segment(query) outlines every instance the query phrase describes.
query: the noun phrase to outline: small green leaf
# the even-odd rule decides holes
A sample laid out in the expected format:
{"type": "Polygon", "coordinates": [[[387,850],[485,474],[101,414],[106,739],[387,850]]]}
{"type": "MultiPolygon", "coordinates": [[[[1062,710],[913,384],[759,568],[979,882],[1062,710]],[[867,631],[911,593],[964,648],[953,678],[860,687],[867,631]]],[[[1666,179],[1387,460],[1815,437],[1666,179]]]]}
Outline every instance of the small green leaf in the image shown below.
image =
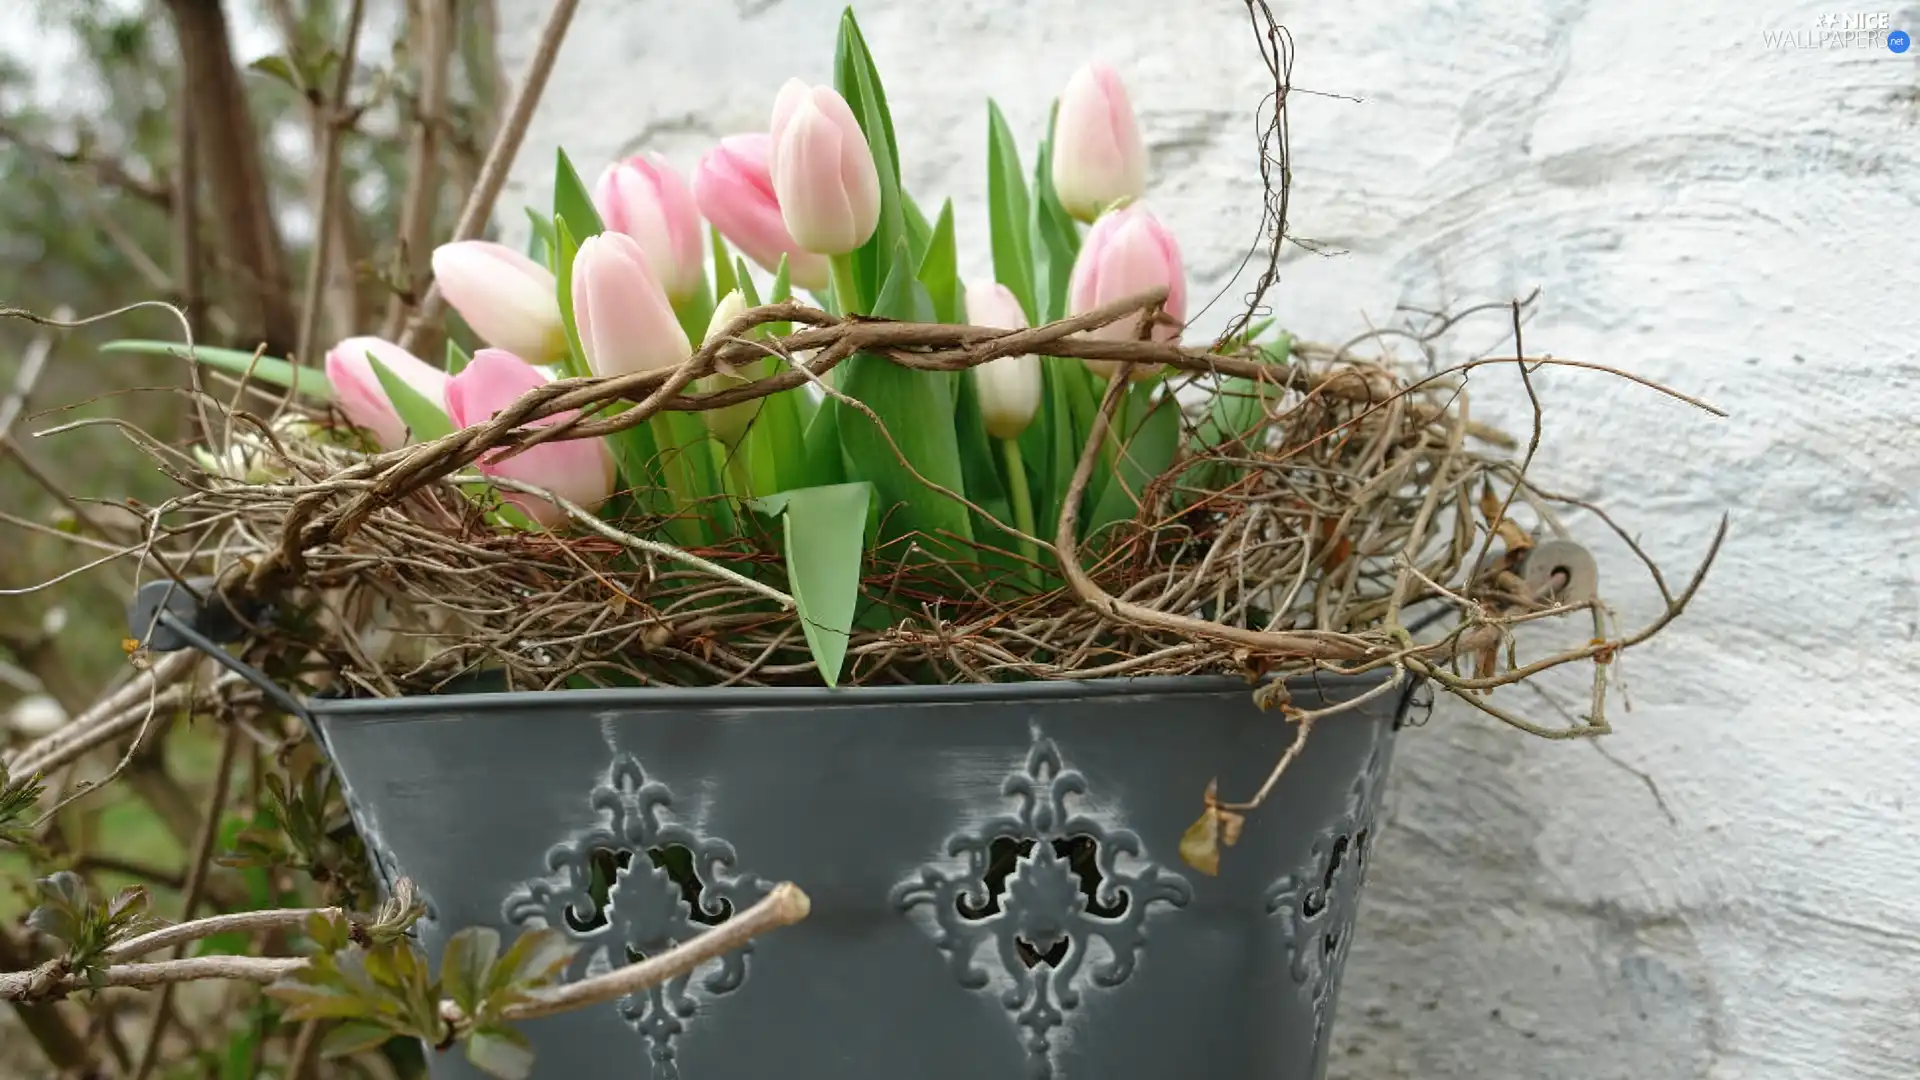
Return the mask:
{"type": "Polygon", "coordinates": [[[1114,473],[1097,497],[1093,512],[1087,516],[1082,536],[1091,539],[1109,524],[1136,517],[1149,484],[1161,477],[1171,465],[1178,451],[1181,433],[1179,404],[1169,395],[1154,399],[1155,384],[1141,382],[1130,389],[1129,416],[1136,417],[1114,473]]]}
{"type": "Polygon", "coordinates": [[[408,430],[411,442],[422,443],[429,442],[452,433],[455,429],[446,412],[438,405],[430,401],[388,368],[371,350],[366,357],[395,411],[408,430]]]}
{"type": "MultiPolygon", "coordinates": [[[[323,371],[312,367],[296,367],[287,361],[262,355],[256,363],[251,352],[195,345],[190,359],[237,376],[247,376],[253,381],[284,388],[293,387],[303,394],[323,403],[332,399],[331,387],[323,371]]],[[[148,340],[117,340],[100,345],[101,351],[188,358],[189,354],[184,345],[175,342],[148,340]]]]}
{"type": "Polygon", "coordinates": [[[251,62],[247,66],[250,71],[265,75],[289,87],[299,94],[305,95],[309,89],[296,65],[284,55],[274,54],[261,57],[251,62]]]}
{"type": "Polygon", "coordinates": [[[555,257],[557,253],[555,232],[551,216],[542,215],[530,206],[524,209],[532,225],[526,253],[531,260],[546,266],[551,270],[555,269],[555,257]]]}
{"type": "Polygon", "coordinates": [[[1020,302],[1030,325],[1039,325],[1040,310],[1035,297],[1030,205],[1027,188],[1021,169],[1018,149],[1009,126],[996,103],[989,99],[988,181],[988,204],[992,258],[996,280],[1010,290],[1020,302]]]}
{"type": "Polygon", "coordinates": [[[835,88],[848,103],[864,133],[876,165],[881,195],[879,222],[871,239],[851,255],[855,288],[861,297],[874,297],[894,271],[890,262],[899,246],[911,247],[900,185],[900,171],[894,127],[879,74],[850,7],[843,12],[835,57],[835,88]]]}
{"type": "Polygon", "coordinates": [[[446,369],[449,375],[456,375],[465,369],[472,357],[454,341],[449,340],[447,344],[446,369]]]}
{"type": "Polygon", "coordinates": [[[919,263],[917,277],[929,294],[935,319],[941,323],[956,324],[962,322],[963,308],[962,290],[959,278],[952,201],[946,200],[919,263]]]}
{"type": "Polygon", "coordinates": [[[359,1020],[351,1020],[330,1028],[321,1041],[319,1051],[322,1058],[331,1059],[349,1056],[377,1048],[395,1036],[394,1032],[383,1025],[359,1020]]]}
{"type": "Polygon", "coordinates": [[[564,150],[557,150],[557,156],[554,203],[554,215],[564,221],[576,243],[604,232],[604,225],[590,194],[564,150]]]}
{"type": "Polygon", "coordinates": [[[552,982],[561,976],[577,951],[576,947],[558,932],[550,929],[524,930],[495,965],[483,993],[489,1001],[508,990],[533,988],[552,982]]]}
{"type": "Polygon", "coordinates": [[[902,188],[900,192],[903,218],[910,259],[916,266],[922,262],[933,234],[933,227],[911,194],[902,188]]]}
{"type": "Polygon", "coordinates": [[[755,502],[754,509],[783,519],[789,585],[809,648],[824,681],[830,687],[838,684],[859,595],[866,523],[872,488],[865,482],[790,490],[755,502]]]}
{"type": "MultiPolygon", "coordinates": [[[[732,287],[739,292],[745,306],[750,309],[762,305],[756,285],[750,276],[739,276],[732,287]]],[[[742,261],[741,269],[744,269],[744,261],[742,261]]]]}
{"type": "Polygon", "coordinates": [[[714,277],[714,293],[717,298],[723,298],[744,282],[750,285],[751,279],[745,271],[744,261],[740,261],[738,273],[736,271],[735,262],[724,239],[717,228],[709,227],[713,255],[714,277]]]}
{"type": "MultiPolygon", "coordinates": [[[[962,547],[972,540],[971,515],[963,504],[923,483],[922,478],[958,494],[965,494],[961,454],[953,422],[955,373],[930,373],[905,368],[882,357],[861,352],[842,364],[841,391],[867,406],[885,429],[884,435],[867,414],[844,408],[837,417],[840,445],[851,479],[872,482],[889,530],[887,541],[916,533],[918,543],[934,560],[963,558],[962,547]]],[[[918,321],[932,320],[931,302],[924,288],[907,273],[902,239],[889,278],[874,306],[875,316],[918,321]]]]}
{"type": "Polygon", "coordinates": [[[1050,322],[1065,316],[1068,285],[1081,240],[1077,225],[1061,204],[1052,184],[1051,173],[1053,133],[1058,111],[1057,100],[1051,109],[1047,137],[1042,144],[1036,163],[1032,190],[1032,249],[1036,266],[1035,291],[1036,303],[1042,310],[1038,322],[1050,322]]]}
{"type": "Polygon", "coordinates": [[[477,1015],[486,997],[500,946],[500,936],[497,930],[485,927],[467,927],[455,933],[448,941],[442,958],[441,979],[445,992],[469,1016],[477,1015]]]}
{"type": "Polygon", "coordinates": [[[474,1067],[498,1080],[526,1080],[531,1076],[534,1063],[534,1049],[525,1036],[510,1028],[496,1026],[475,1030],[466,1041],[466,1057],[474,1067]]]}
{"type": "Polygon", "coordinates": [[[38,775],[14,778],[10,776],[4,764],[0,764],[0,844],[24,846],[31,841],[31,827],[29,819],[44,790],[38,775]]]}
{"type": "Polygon", "coordinates": [[[563,218],[556,216],[553,222],[556,238],[556,262],[557,300],[569,345],[568,355],[562,358],[560,365],[564,374],[573,377],[585,377],[593,374],[585,358],[584,348],[578,333],[572,294],[573,266],[579,249],[571,227],[563,218]]]}

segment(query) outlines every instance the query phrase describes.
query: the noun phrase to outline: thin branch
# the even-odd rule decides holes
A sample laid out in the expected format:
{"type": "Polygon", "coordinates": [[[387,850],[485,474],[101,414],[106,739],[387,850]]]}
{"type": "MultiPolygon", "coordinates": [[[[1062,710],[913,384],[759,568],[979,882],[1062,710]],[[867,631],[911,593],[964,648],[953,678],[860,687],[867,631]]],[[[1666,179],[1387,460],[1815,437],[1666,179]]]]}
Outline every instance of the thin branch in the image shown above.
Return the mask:
{"type": "MultiPolygon", "coordinates": [[[[647,960],[552,989],[532,992],[527,999],[504,1010],[501,1019],[512,1022],[536,1019],[587,1006],[612,1001],[643,991],[696,969],[700,964],[742,947],[764,933],[803,921],[810,913],[810,898],[796,884],[785,881],[774,886],[766,896],[736,917],[647,960]]],[[[449,1011],[450,1003],[443,1003],[442,1014],[452,1023],[459,1024],[457,1007],[449,1011]]]]}
{"type": "Polygon", "coordinates": [[[165,655],[144,672],[59,729],[15,752],[6,760],[9,771],[17,775],[44,774],[73,761],[124,733],[142,727],[151,715],[150,700],[155,706],[175,699],[155,694],[188,678],[203,658],[193,651],[187,650],[165,655]]]}
{"type": "MultiPolygon", "coordinates": [[[[545,23],[527,71],[506,120],[489,149],[477,183],[463,209],[452,238],[457,241],[477,238],[484,229],[543,92],[580,0],[556,0],[545,23]]],[[[398,343],[402,348],[411,349],[427,324],[441,316],[445,305],[436,283],[431,283],[421,297],[418,308],[398,343]]]]}
{"type": "MultiPolygon", "coordinates": [[[[508,1023],[534,1019],[618,999],[651,988],[743,946],[771,930],[795,924],[809,916],[810,900],[798,886],[783,881],[739,915],[648,960],[554,988],[533,992],[503,1011],[500,1018],[508,1023]]],[[[152,987],[211,978],[270,984],[301,969],[309,962],[304,958],[270,958],[235,956],[209,956],[144,963],[110,963],[89,973],[70,972],[59,958],[29,971],[0,974],[0,1000],[39,1002],[93,987],[152,987]]],[[[440,1015],[457,1030],[470,1021],[452,1000],[443,1000],[440,1015]]],[[[284,919],[293,912],[270,913],[284,919]]]]}
{"type": "Polygon", "coordinates": [[[315,184],[315,233],[303,298],[294,356],[308,360],[319,327],[336,216],[341,209],[338,198],[340,162],[343,137],[350,120],[349,98],[364,17],[365,0],[351,0],[340,65],[331,97],[317,107],[322,142],[320,171],[315,184]]]}
{"type": "Polygon", "coordinates": [[[445,123],[450,63],[455,49],[452,0],[419,0],[419,48],[421,87],[416,107],[415,125],[408,150],[408,182],[401,209],[398,262],[405,272],[404,288],[390,298],[381,336],[390,340],[400,334],[420,283],[427,279],[432,228],[440,204],[439,147],[440,126],[445,123]]]}

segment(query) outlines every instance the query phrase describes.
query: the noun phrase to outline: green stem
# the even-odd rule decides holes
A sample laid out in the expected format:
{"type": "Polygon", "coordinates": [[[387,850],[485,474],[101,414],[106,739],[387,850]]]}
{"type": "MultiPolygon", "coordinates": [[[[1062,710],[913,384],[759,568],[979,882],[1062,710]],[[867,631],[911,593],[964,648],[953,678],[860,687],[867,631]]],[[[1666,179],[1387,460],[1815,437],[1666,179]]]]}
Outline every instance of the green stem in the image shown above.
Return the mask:
{"type": "Polygon", "coordinates": [[[829,261],[834,302],[838,314],[845,315],[863,313],[860,309],[864,306],[864,299],[860,296],[851,254],[831,256],[829,261]]]}
{"type": "Polygon", "coordinates": [[[1007,473],[1016,526],[1025,535],[1019,539],[1021,554],[1027,562],[1024,573],[1030,585],[1038,589],[1040,585],[1037,547],[1031,538],[1037,535],[1031,495],[1017,438],[999,440],[1007,473]]]}

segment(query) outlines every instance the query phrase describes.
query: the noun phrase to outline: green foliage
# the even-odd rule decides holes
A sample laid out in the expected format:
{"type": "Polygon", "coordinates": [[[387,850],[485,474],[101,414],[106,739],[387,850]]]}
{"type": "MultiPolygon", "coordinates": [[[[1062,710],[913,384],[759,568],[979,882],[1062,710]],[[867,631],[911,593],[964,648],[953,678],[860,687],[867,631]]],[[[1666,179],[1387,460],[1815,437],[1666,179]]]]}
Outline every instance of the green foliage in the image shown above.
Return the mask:
{"type": "Polygon", "coordinates": [[[454,432],[452,422],[443,410],[390,370],[373,352],[369,351],[366,356],[382,388],[408,432],[410,441],[416,443],[429,442],[454,432]]]}
{"type": "Polygon", "coordinates": [[[134,886],[123,889],[104,901],[95,898],[81,876],[71,871],[60,871],[37,882],[39,905],[27,917],[26,926],[65,945],[64,967],[93,979],[98,975],[100,957],[111,947],[149,929],[156,923],[149,915],[149,897],[146,888],[134,886]]]}
{"type": "Polygon", "coordinates": [[[506,1025],[503,1012],[560,979],[575,950],[558,932],[544,929],[525,931],[502,953],[499,933],[489,928],[466,928],[455,933],[446,945],[437,979],[405,933],[423,911],[404,880],[392,900],[372,923],[357,924],[338,914],[310,916],[305,931],[315,947],[308,964],[268,987],[266,993],[285,1007],[285,1020],[325,1020],[333,1023],[320,1048],[324,1057],[340,1057],[369,1050],[397,1037],[415,1039],[437,1048],[464,1039],[467,1059],[482,1071],[504,1080],[522,1080],[531,1075],[534,1056],[525,1037],[506,1025]],[[442,999],[450,999],[461,1012],[453,1025],[441,1012],[442,999]]]}
{"type": "Polygon", "coordinates": [[[794,489],[756,502],[756,510],[782,518],[789,580],[806,639],[825,682],[836,685],[850,635],[857,598],[872,488],[866,482],[794,489]]]}
{"type": "Polygon", "coordinates": [[[217,864],[233,868],[286,869],[304,873],[347,905],[372,894],[364,845],[352,829],[337,780],[311,743],[303,743],[293,752],[284,779],[279,773],[267,773],[262,782],[262,798],[257,820],[238,834],[232,849],[216,857],[217,864]]]}
{"type": "Polygon", "coordinates": [[[45,789],[38,775],[11,777],[4,763],[0,763],[0,846],[28,847],[32,843],[31,820],[35,808],[45,789]]]}
{"type": "Polygon", "coordinates": [[[179,342],[150,340],[115,340],[100,346],[101,352],[142,354],[187,358],[233,375],[247,377],[252,381],[282,388],[297,387],[298,391],[319,403],[331,400],[331,387],[323,370],[309,366],[297,368],[288,361],[264,355],[257,357],[251,352],[197,345],[190,352],[179,342]]]}

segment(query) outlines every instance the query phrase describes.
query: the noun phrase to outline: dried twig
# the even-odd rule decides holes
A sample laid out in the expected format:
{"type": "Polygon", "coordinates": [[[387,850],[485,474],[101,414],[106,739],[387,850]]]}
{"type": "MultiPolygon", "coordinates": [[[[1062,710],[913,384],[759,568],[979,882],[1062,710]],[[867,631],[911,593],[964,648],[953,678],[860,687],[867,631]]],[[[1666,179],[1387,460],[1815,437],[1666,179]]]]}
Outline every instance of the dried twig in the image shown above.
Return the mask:
{"type": "MultiPolygon", "coordinates": [[[[459,218],[452,239],[457,241],[477,238],[485,227],[541,97],[578,4],[580,0],[555,0],[545,23],[517,95],[488,152],[478,180],[459,218]]],[[[443,314],[445,304],[436,283],[429,284],[398,343],[402,348],[411,349],[424,328],[443,314]]]]}

